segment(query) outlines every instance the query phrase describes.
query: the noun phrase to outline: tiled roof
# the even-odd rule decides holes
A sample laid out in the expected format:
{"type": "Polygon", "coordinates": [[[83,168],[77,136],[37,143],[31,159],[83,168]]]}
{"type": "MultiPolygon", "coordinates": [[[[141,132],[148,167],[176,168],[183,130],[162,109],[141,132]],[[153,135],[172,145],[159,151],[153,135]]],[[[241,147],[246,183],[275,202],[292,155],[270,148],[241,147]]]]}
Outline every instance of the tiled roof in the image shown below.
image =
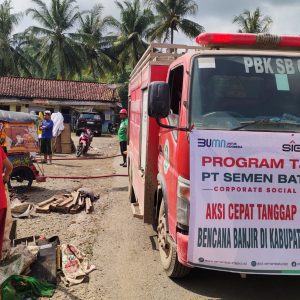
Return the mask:
{"type": "Polygon", "coordinates": [[[36,79],[32,78],[10,77],[0,77],[0,96],[33,99],[65,100],[86,101],[115,102],[119,100],[116,89],[106,84],[82,82],[78,81],[54,80],[36,79]]]}

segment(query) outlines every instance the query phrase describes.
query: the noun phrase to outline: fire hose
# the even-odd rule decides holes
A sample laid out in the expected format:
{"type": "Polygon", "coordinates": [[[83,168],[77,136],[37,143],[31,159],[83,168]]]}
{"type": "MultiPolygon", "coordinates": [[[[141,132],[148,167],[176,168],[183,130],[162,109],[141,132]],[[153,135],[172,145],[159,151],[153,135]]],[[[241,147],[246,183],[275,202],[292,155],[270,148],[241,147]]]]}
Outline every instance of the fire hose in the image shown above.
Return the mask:
{"type": "MultiPolygon", "coordinates": [[[[48,179],[78,179],[83,180],[96,179],[100,179],[114,177],[128,177],[128,175],[126,174],[112,174],[106,175],[86,176],[45,176],[44,174],[44,170],[41,170],[39,163],[41,161],[36,161],[39,169],[43,175],[38,177],[37,181],[41,182],[45,182],[47,178],[48,179]]],[[[60,161],[63,160],[87,160],[106,159],[113,158],[121,156],[122,155],[111,155],[113,156],[99,157],[93,157],[89,158],[85,157],[79,158],[53,158],[52,160],[60,161]]]]}
{"type": "Polygon", "coordinates": [[[114,177],[128,177],[128,175],[126,174],[108,174],[110,175],[106,175],[90,176],[39,176],[39,180],[44,181],[47,179],[79,179],[83,180],[94,179],[100,179],[114,177]]]}
{"type": "MultiPolygon", "coordinates": [[[[113,156],[97,157],[79,157],[63,158],[52,158],[53,161],[61,161],[66,160],[64,161],[73,160],[101,160],[105,159],[114,158],[121,156],[122,155],[111,155],[113,156]]],[[[35,162],[40,163],[44,160],[38,160],[35,162]]]]}

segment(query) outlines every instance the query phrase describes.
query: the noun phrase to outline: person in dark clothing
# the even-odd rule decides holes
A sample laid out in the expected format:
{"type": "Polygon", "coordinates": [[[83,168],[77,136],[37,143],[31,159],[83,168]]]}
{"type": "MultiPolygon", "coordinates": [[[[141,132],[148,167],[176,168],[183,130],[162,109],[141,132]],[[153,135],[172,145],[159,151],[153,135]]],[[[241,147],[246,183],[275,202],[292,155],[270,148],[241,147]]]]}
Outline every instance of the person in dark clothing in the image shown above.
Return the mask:
{"type": "Polygon", "coordinates": [[[54,123],[51,119],[51,112],[49,111],[45,111],[44,114],[44,120],[41,125],[40,128],[42,130],[41,145],[41,153],[44,154],[44,163],[51,164],[52,164],[52,143],[51,145],[53,135],[52,132],[54,123]],[[48,160],[46,159],[49,158],[48,160]]]}

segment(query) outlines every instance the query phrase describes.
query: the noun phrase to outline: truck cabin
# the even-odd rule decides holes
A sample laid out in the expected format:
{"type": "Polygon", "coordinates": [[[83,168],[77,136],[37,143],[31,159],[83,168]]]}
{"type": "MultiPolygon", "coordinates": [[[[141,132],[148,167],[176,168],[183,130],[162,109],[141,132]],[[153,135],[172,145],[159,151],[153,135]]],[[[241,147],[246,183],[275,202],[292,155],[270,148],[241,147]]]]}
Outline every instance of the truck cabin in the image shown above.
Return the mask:
{"type": "Polygon", "coordinates": [[[235,34],[202,34],[196,40],[203,46],[193,53],[188,53],[178,58],[170,67],[168,78],[168,85],[170,92],[170,104],[168,118],[169,125],[176,127],[185,127],[189,128],[233,130],[237,128],[244,130],[289,130],[294,129],[300,121],[300,108],[298,104],[300,97],[300,87],[298,83],[300,79],[300,46],[299,39],[282,39],[269,35],[264,36],[235,34]],[[182,101],[186,101],[185,105],[189,111],[181,110],[182,101]],[[179,119],[180,111],[184,113],[179,125],[179,119]],[[277,123],[281,121],[281,126],[273,126],[277,123]]]}

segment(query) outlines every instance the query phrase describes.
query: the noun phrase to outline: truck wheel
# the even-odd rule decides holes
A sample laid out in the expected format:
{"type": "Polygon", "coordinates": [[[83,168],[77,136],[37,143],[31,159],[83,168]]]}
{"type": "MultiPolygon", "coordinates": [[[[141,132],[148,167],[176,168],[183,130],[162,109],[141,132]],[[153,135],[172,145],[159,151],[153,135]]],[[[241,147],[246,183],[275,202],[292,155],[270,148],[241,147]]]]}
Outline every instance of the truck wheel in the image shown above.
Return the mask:
{"type": "Polygon", "coordinates": [[[18,190],[25,190],[29,189],[32,185],[34,177],[31,170],[28,168],[24,167],[20,167],[12,171],[8,185],[9,190],[15,189],[18,190]]]}
{"type": "Polygon", "coordinates": [[[163,198],[160,206],[158,223],[157,232],[158,230],[158,243],[160,256],[163,267],[169,278],[181,278],[185,276],[190,272],[190,268],[187,267],[181,264],[178,260],[176,249],[172,244],[168,242],[167,237],[167,228],[166,215],[164,201],[163,198]]]}
{"type": "Polygon", "coordinates": [[[76,157],[79,157],[83,154],[84,150],[84,146],[81,144],[80,143],[77,147],[76,152],[76,157]]]}

